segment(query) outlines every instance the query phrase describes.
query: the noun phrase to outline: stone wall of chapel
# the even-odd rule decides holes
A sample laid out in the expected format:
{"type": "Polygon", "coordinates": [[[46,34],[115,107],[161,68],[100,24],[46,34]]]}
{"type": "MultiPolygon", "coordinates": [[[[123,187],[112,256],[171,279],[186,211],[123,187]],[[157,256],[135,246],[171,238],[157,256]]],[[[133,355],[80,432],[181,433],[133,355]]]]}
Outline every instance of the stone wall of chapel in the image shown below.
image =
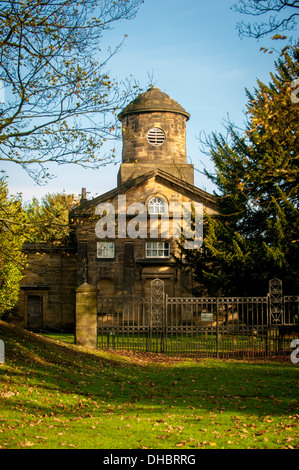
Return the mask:
{"type": "Polygon", "coordinates": [[[9,320],[16,324],[24,327],[28,327],[28,321],[27,300],[28,296],[41,296],[43,299],[43,307],[42,318],[43,327],[70,328],[74,325],[75,317],[75,299],[76,279],[76,256],[72,253],[54,251],[56,250],[44,252],[33,248],[26,252],[29,268],[24,273],[19,294],[19,300],[17,304],[9,314],[9,320]]]}
{"type": "Polygon", "coordinates": [[[128,163],[122,163],[119,170],[117,178],[117,185],[120,186],[125,183],[140,176],[150,172],[158,168],[163,171],[175,177],[192,185],[194,185],[194,164],[174,164],[164,163],[159,160],[154,161],[151,163],[146,163],[140,162],[140,159],[134,162],[128,163]]]}
{"type": "MultiPolygon", "coordinates": [[[[132,239],[128,237],[125,239],[117,237],[117,225],[116,229],[116,239],[98,239],[95,232],[96,217],[90,218],[84,218],[83,223],[78,224],[77,232],[78,250],[77,260],[78,268],[77,286],[85,282],[94,286],[98,286],[103,296],[107,290],[107,296],[113,291],[115,296],[124,294],[135,295],[144,295],[146,288],[146,279],[157,277],[172,279],[171,284],[172,295],[183,295],[182,280],[178,278],[178,272],[173,266],[168,266],[170,260],[166,259],[161,260],[146,269],[142,264],[146,257],[145,247],[147,241],[151,241],[148,231],[148,239],[138,238],[132,239]],[[97,259],[97,241],[113,241],[115,245],[115,256],[111,259],[97,259]],[[99,282],[102,281],[102,290],[99,282]]],[[[175,202],[194,202],[194,196],[180,193],[171,184],[165,185],[153,178],[140,185],[129,189],[125,192],[127,207],[133,203],[139,202],[146,204],[150,197],[156,195],[164,197],[168,203],[175,202]]],[[[104,201],[113,204],[117,213],[118,201],[118,196],[104,201]]],[[[208,213],[215,213],[215,206],[204,205],[208,213]]],[[[171,250],[175,250],[176,242],[171,239],[171,250]]],[[[151,239],[158,242],[161,238],[151,239]]],[[[92,216],[95,211],[95,207],[91,211],[92,216]]],[[[131,218],[127,216],[127,224],[131,218]]],[[[170,232],[172,227],[170,222],[170,232]]]]}
{"type": "Polygon", "coordinates": [[[148,163],[155,162],[159,167],[159,163],[174,164],[186,164],[186,117],[182,115],[169,112],[152,112],[150,113],[142,113],[125,116],[122,122],[123,149],[122,158],[123,163],[137,162],[148,163]],[[161,128],[165,132],[166,138],[165,143],[159,146],[154,146],[149,143],[147,139],[147,135],[148,131],[155,127],[161,128]]]}
{"type": "MultiPolygon", "coordinates": [[[[185,191],[185,194],[178,192],[178,188],[174,187],[176,186],[170,182],[166,184],[159,183],[155,178],[151,178],[141,185],[137,186],[131,188],[126,191],[126,198],[127,206],[135,202],[140,202],[145,204],[147,200],[151,197],[155,195],[162,195],[166,197],[169,203],[174,202],[184,203],[182,202],[200,202],[204,204],[204,210],[208,213],[212,215],[217,213],[215,204],[206,200],[201,199],[193,193],[185,191]]],[[[117,203],[117,196],[115,199],[115,203],[117,203]]]]}

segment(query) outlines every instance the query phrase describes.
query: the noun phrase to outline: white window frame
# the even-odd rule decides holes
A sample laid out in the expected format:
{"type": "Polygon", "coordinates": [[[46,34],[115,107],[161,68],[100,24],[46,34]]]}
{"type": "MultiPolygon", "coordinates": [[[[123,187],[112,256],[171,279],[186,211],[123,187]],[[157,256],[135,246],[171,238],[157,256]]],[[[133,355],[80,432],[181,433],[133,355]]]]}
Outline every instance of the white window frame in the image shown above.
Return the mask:
{"type": "Polygon", "coordinates": [[[170,256],[170,242],[164,242],[158,241],[160,242],[146,242],[146,258],[169,258],[170,256]]]}
{"type": "Polygon", "coordinates": [[[115,254],[115,246],[114,242],[97,242],[97,258],[100,259],[110,259],[114,258],[115,254]]]}
{"type": "Polygon", "coordinates": [[[155,196],[151,198],[148,203],[148,213],[152,215],[156,214],[165,215],[167,212],[167,205],[165,201],[160,197],[159,196],[155,196]]]}

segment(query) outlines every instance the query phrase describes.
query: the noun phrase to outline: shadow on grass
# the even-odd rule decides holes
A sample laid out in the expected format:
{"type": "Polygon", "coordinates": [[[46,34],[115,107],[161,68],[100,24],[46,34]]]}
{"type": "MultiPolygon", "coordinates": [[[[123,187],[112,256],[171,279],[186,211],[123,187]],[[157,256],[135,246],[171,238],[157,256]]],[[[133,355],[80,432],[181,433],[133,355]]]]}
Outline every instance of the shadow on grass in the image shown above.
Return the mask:
{"type": "Polygon", "coordinates": [[[234,360],[217,360],[213,359],[174,361],[167,363],[134,361],[134,356],[127,357],[98,352],[89,352],[70,345],[64,345],[28,332],[0,321],[0,338],[4,340],[6,348],[6,364],[0,368],[1,382],[8,387],[20,387],[19,395],[5,396],[5,408],[36,415],[74,418],[94,410],[97,416],[106,415],[106,405],[134,407],[134,412],[140,412],[154,408],[156,413],[162,410],[175,408],[177,413],[205,410],[210,412],[223,411],[253,415],[268,414],[279,415],[298,412],[297,401],[298,366],[291,363],[265,362],[246,362],[234,360]],[[27,387],[36,390],[40,398],[33,401],[26,394],[27,387]],[[59,394],[64,394],[64,402],[60,403],[59,394]]]}

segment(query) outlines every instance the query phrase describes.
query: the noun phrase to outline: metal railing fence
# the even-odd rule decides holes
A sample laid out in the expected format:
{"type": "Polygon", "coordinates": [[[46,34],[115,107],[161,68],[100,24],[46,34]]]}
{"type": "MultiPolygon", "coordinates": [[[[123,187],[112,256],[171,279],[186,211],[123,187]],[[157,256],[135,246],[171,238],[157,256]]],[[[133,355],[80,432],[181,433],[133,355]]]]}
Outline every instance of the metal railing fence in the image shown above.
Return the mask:
{"type": "Polygon", "coordinates": [[[98,298],[98,346],[102,349],[117,349],[195,357],[224,357],[228,358],[251,357],[266,357],[290,354],[290,343],[294,337],[299,337],[299,296],[275,296],[274,303],[270,293],[264,297],[170,297],[164,294],[163,280],[157,279],[152,282],[151,296],[147,298],[128,297],[124,298],[98,298]]]}

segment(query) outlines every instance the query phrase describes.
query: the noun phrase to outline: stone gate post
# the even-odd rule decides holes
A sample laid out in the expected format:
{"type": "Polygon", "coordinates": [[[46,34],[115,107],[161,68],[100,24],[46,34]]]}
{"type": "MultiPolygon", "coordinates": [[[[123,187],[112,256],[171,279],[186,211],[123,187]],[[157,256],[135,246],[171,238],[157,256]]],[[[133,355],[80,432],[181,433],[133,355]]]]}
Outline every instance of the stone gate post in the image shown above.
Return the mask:
{"type": "Polygon", "coordinates": [[[75,339],[75,343],[90,348],[97,348],[97,288],[87,283],[84,283],[76,289],[76,320],[75,339]]]}

